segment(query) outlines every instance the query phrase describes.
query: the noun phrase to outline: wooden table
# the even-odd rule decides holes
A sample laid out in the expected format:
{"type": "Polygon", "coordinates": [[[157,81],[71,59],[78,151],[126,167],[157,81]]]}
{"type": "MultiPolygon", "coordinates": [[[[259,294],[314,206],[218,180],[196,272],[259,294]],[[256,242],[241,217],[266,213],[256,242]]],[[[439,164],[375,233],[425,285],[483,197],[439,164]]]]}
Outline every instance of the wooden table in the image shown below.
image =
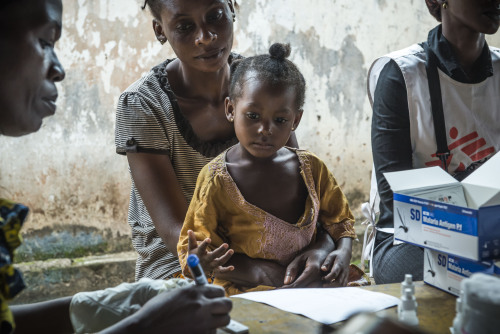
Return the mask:
{"type": "MultiPolygon", "coordinates": [[[[281,310],[264,304],[238,298],[231,298],[233,302],[233,309],[231,313],[231,317],[249,327],[251,334],[260,333],[323,333],[324,329],[322,324],[308,318],[281,310]]],[[[449,328],[455,315],[455,309],[456,297],[420,282],[416,282],[415,293],[418,305],[418,313],[420,328],[424,331],[433,334],[450,334],[449,328]]],[[[367,290],[385,293],[399,298],[401,295],[401,284],[371,285],[363,288],[367,290]]],[[[388,315],[396,317],[396,307],[391,308],[383,311],[379,311],[388,315]]],[[[332,324],[332,329],[342,324],[332,324]]],[[[219,330],[218,333],[224,333],[219,330]]]]}

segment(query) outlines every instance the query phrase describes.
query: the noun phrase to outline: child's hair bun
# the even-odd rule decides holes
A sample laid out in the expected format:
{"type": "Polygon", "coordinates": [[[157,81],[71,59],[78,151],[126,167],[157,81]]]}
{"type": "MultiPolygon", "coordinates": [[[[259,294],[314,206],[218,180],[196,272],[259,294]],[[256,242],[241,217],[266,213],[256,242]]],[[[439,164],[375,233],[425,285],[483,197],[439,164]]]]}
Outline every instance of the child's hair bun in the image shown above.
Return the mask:
{"type": "Polygon", "coordinates": [[[288,57],[290,55],[291,49],[290,44],[274,43],[269,49],[269,51],[270,57],[281,61],[288,57]]]}

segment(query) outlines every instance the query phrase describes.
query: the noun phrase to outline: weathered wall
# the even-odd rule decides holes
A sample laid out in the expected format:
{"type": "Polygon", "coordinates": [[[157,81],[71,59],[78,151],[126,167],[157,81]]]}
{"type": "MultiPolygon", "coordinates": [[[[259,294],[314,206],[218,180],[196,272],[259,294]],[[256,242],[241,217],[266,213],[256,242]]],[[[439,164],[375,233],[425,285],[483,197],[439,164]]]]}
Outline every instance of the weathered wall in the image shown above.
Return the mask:
{"type": "MultiPolygon", "coordinates": [[[[22,138],[0,138],[3,159],[0,163],[0,196],[16,199],[30,206],[32,213],[24,229],[26,236],[25,253],[36,253],[38,249],[53,249],[53,253],[85,253],[87,248],[127,248],[129,230],[126,221],[130,181],[125,158],[115,154],[114,139],[115,106],[119,93],[151,67],[166,58],[174,56],[168,45],[162,46],[154,39],[149,12],[139,10],[143,0],[64,0],[64,34],[56,49],[66,70],[66,80],[60,84],[59,108],[55,116],[46,120],[42,129],[38,133],[22,138]],[[107,244],[110,236],[120,237],[107,244]]],[[[266,52],[272,42],[289,42],[292,46],[292,58],[303,71],[308,85],[305,113],[297,132],[301,147],[314,151],[327,162],[342,185],[355,210],[367,197],[371,169],[370,132],[371,112],[365,91],[366,72],[375,57],[425,39],[428,30],[438,23],[428,14],[423,0],[369,0],[361,1],[339,0],[239,0],[240,8],[237,14],[234,50],[244,55],[266,52]]],[[[500,39],[499,35],[489,39],[490,44],[500,46],[500,39]]]]}

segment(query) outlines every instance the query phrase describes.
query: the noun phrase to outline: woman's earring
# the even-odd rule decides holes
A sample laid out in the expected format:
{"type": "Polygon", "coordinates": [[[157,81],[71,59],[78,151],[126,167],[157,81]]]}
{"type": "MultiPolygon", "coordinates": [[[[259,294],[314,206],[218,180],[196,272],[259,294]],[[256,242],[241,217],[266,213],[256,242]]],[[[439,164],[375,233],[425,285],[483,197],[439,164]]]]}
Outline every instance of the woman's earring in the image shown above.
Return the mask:
{"type": "Polygon", "coordinates": [[[232,117],[228,120],[232,123],[234,122],[234,117],[232,117]]]}
{"type": "Polygon", "coordinates": [[[158,36],[158,40],[162,46],[167,40],[165,36],[160,36],[159,38],[158,36]]]}
{"type": "Polygon", "coordinates": [[[233,20],[234,23],[235,21],[235,17],[236,17],[235,13],[232,14],[233,20]]]}
{"type": "Polygon", "coordinates": [[[292,127],[291,130],[294,131],[295,129],[295,127],[292,127]]]}
{"type": "Polygon", "coordinates": [[[446,10],[448,7],[448,5],[446,1],[444,1],[442,5],[442,8],[446,10]]]}

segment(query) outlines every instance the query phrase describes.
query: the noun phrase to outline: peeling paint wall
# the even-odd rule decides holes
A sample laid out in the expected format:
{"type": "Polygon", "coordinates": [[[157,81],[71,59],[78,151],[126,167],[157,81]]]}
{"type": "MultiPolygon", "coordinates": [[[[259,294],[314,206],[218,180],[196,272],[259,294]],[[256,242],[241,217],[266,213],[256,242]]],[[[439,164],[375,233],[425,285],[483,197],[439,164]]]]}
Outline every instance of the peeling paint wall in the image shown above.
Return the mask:
{"type": "MultiPolygon", "coordinates": [[[[115,154],[114,131],[116,101],[121,92],[150,68],[164,59],[175,56],[167,45],[161,46],[154,37],[149,12],[140,10],[143,0],[64,0],[63,35],[56,48],[67,74],[65,81],[58,85],[60,94],[56,116],[46,120],[38,133],[20,138],[0,138],[3,158],[0,164],[0,196],[15,199],[28,205],[33,210],[24,229],[27,236],[53,244],[54,235],[47,236],[47,226],[64,236],[55,242],[73,242],[78,237],[68,238],[64,231],[80,231],[88,240],[100,235],[128,237],[129,229],[126,221],[130,183],[126,158],[115,154]]],[[[366,75],[371,63],[376,57],[426,39],[427,31],[437,24],[427,11],[423,0],[396,1],[390,0],[351,1],[347,0],[261,0],[240,0],[237,14],[234,50],[244,55],[266,52],[272,42],[289,42],[292,46],[291,58],[303,72],[308,85],[304,117],[297,131],[300,145],[317,153],[333,171],[356,210],[368,196],[371,166],[370,135],[371,112],[366,94],[366,75]]],[[[500,46],[500,35],[488,38],[490,45],[500,46]]]]}

